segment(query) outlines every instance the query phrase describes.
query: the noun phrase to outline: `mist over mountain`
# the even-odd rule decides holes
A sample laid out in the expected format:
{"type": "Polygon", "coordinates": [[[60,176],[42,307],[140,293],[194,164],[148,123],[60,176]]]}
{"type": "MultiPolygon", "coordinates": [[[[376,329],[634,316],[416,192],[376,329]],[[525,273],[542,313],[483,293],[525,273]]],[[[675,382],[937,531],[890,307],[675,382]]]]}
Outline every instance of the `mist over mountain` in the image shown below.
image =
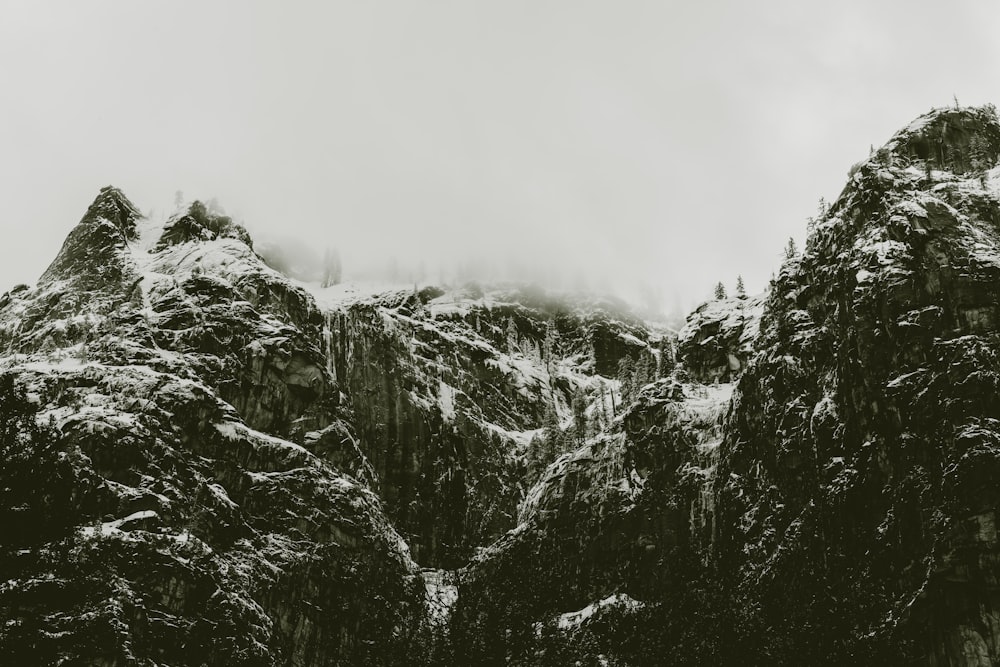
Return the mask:
{"type": "Polygon", "coordinates": [[[348,279],[350,255],[316,244],[259,241],[217,202],[178,200],[168,215],[147,215],[120,187],[103,186],[35,284],[21,284],[0,296],[0,657],[3,664],[200,665],[988,665],[1000,663],[1000,546],[996,525],[1000,484],[1000,125],[995,108],[952,106],[924,113],[851,167],[844,189],[810,221],[805,246],[791,243],[764,293],[724,289],[689,312],[680,330],[645,316],[618,298],[521,282],[490,282],[476,272],[443,283],[387,269],[397,285],[348,279]]]}
{"type": "Polygon", "coordinates": [[[762,8],[730,0],[703,6],[628,0],[622,3],[558,0],[546,3],[309,3],[290,9],[270,3],[130,3],[119,0],[10,2],[0,9],[0,107],[7,111],[0,132],[0,221],[17,242],[0,244],[0,291],[37,278],[58,250],[68,224],[111,182],[147,214],[170,215],[177,189],[187,201],[216,199],[259,241],[287,237],[316,248],[337,247],[348,271],[384,271],[393,256],[400,267],[425,267],[433,283],[458,272],[459,263],[491,268],[489,278],[545,282],[547,272],[568,290],[579,284],[644,305],[652,298],[663,312],[690,311],[722,281],[732,293],[738,274],[752,293],[764,290],[790,236],[803,245],[806,218],[816,215],[819,198],[833,201],[847,168],[895,130],[902,118],[944,103],[983,104],[999,96],[989,71],[1000,62],[1000,48],[990,29],[1000,18],[992,3],[962,0],[944,4],[848,0],[830,6],[777,0],[762,8]]]}
{"type": "Polygon", "coordinates": [[[681,3],[633,0],[295,2],[0,1],[0,667],[603,667],[1000,666],[1000,119],[992,102],[1000,99],[1000,2],[866,0],[681,3]]]}

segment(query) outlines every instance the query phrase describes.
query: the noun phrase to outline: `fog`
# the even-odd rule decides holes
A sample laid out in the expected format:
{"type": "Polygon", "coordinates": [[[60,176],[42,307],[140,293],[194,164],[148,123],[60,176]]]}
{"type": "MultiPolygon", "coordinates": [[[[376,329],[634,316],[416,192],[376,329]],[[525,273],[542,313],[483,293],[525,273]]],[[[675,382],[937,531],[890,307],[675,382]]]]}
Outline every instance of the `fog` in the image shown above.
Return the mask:
{"type": "Polygon", "coordinates": [[[741,273],[750,292],[764,288],[790,235],[801,241],[819,198],[833,199],[843,186],[849,166],[932,105],[998,103],[1000,5],[983,2],[668,2],[559,0],[310,2],[0,2],[0,192],[3,240],[0,250],[0,289],[36,280],[102,185],[117,184],[144,212],[168,213],[178,189],[188,198],[216,199],[261,242],[297,243],[307,255],[334,246],[343,258],[345,279],[391,272],[432,281],[476,275],[533,279],[609,292],[670,310],[688,308],[741,273]]]}

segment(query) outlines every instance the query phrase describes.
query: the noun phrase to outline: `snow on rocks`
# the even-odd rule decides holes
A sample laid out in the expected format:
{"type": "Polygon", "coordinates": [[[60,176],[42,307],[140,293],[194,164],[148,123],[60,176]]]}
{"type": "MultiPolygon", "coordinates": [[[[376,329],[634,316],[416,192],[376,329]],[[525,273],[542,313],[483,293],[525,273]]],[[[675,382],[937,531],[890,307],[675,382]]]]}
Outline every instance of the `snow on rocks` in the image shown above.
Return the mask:
{"type": "Polygon", "coordinates": [[[564,630],[578,628],[596,614],[609,609],[628,610],[635,610],[644,607],[643,603],[634,599],[623,593],[615,593],[601,600],[591,603],[579,610],[561,614],[557,620],[557,628],[564,630]]]}

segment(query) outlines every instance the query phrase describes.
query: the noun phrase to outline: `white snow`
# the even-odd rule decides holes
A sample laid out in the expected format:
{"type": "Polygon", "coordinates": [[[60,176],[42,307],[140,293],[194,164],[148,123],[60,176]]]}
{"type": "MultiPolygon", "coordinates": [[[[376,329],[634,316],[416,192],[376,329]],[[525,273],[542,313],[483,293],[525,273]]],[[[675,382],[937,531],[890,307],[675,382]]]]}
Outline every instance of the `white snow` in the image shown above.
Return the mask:
{"type": "Polygon", "coordinates": [[[96,536],[99,530],[101,536],[122,536],[121,527],[130,523],[158,516],[157,512],[150,510],[144,510],[132,514],[120,519],[102,523],[99,527],[93,526],[87,526],[80,529],[82,535],[86,538],[91,538],[96,536]]]}
{"type": "Polygon", "coordinates": [[[455,417],[455,400],[456,389],[442,380],[439,381],[438,401],[443,419],[448,422],[454,421],[455,417]]]}
{"type": "Polygon", "coordinates": [[[414,289],[414,283],[390,282],[379,282],[347,281],[324,288],[318,284],[288,279],[287,280],[301,287],[311,294],[320,308],[326,310],[344,309],[356,303],[388,294],[411,294],[414,289]]]}
{"type": "Polygon", "coordinates": [[[432,625],[446,625],[451,614],[451,610],[458,598],[459,594],[458,588],[454,583],[454,576],[451,571],[435,569],[423,569],[421,574],[425,584],[425,594],[429,618],[432,625]]]}
{"type": "Polygon", "coordinates": [[[297,452],[313,457],[305,448],[299,445],[253,429],[239,422],[231,421],[224,421],[214,424],[217,431],[229,440],[253,440],[297,452]]]}
{"type": "Polygon", "coordinates": [[[623,593],[617,593],[599,601],[592,603],[577,611],[564,613],[558,617],[558,627],[564,630],[576,628],[596,613],[597,611],[613,607],[618,607],[627,610],[640,609],[644,604],[623,593]]]}

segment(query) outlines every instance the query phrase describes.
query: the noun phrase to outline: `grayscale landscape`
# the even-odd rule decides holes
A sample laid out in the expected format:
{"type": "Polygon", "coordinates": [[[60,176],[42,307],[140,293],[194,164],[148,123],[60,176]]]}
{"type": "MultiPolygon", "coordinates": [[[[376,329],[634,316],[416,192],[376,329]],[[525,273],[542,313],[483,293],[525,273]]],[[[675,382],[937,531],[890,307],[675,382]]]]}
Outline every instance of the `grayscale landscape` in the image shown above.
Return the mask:
{"type": "Polygon", "coordinates": [[[409,666],[909,665],[979,667],[1000,664],[1000,121],[996,110],[1000,9],[984,3],[680,4],[643,2],[130,3],[0,2],[0,629],[0,665],[205,666],[409,666]]]}

